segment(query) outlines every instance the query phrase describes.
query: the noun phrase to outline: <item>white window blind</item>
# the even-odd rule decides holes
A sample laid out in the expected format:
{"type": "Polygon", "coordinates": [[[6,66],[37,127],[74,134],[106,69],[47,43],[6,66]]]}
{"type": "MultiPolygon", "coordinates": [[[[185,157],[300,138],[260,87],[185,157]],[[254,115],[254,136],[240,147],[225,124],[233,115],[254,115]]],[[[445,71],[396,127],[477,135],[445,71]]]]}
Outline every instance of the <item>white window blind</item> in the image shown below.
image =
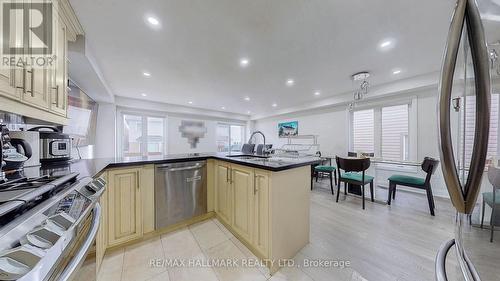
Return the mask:
{"type": "MultiPolygon", "coordinates": [[[[476,96],[466,96],[465,107],[465,114],[462,115],[462,118],[466,117],[465,118],[465,124],[463,119],[462,120],[461,124],[462,124],[461,128],[462,136],[464,136],[465,145],[464,149],[465,159],[465,168],[468,168],[470,165],[472,154],[474,138],[475,124],[476,102],[476,96]]],[[[496,156],[497,152],[498,140],[498,129],[499,107],[499,94],[493,94],[491,100],[490,130],[489,135],[487,158],[491,157],[496,156]]]]}
{"type": "Polygon", "coordinates": [[[381,127],[382,135],[381,155],[383,159],[398,160],[408,160],[409,146],[408,129],[409,131],[409,113],[408,111],[409,107],[407,103],[403,105],[400,105],[387,107],[383,107],[381,111],[382,119],[382,123],[381,127]]]}
{"type": "Polygon", "coordinates": [[[368,110],[353,111],[353,149],[355,152],[374,153],[374,112],[373,108],[368,110]]]}

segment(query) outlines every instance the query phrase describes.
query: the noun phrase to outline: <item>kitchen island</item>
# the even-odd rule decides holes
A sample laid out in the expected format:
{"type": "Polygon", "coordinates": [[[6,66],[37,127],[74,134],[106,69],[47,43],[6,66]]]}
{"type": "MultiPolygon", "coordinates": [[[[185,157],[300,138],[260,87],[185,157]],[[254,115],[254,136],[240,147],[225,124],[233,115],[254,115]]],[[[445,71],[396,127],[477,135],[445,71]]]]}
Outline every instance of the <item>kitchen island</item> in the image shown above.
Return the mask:
{"type": "Polygon", "coordinates": [[[103,208],[102,228],[96,242],[97,257],[101,257],[107,249],[120,247],[174,230],[214,216],[237,238],[269,267],[271,273],[275,272],[309,242],[309,197],[311,170],[310,166],[319,162],[319,158],[272,158],[249,157],[244,155],[204,154],[170,155],[162,157],[123,158],[109,159],[76,160],[58,167],[26,168],[25,175],[30,176],[62,174],[72,172],[79,172],[81,177],[102,177],[108,182],[108,187],[100,201],[103,208]],[[202,160],[207,160],[207,214],[160,229],[155,228],[155,208],[154,187],[155,165],[202,160]]]}

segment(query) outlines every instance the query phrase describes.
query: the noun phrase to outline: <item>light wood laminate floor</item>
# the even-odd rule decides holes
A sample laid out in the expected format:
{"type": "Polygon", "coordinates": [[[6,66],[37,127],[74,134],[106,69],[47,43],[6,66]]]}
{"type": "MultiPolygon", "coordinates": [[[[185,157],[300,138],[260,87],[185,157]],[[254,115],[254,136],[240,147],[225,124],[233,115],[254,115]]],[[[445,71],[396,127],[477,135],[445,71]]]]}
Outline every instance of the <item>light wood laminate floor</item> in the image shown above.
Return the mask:
{"type": "MultiPolygon", "coordinates": [[[[434,258],[441,243],[453,237],[454,212],[448,200],[436,199],[436,217],[430,217],[425,196],[411,193],[399,192],[392,206],[388,206],[367,202],[366,209],[362,211],[360,198],[340,196],[339,204],[335,202],[335,197],[331,195],[327,179],[316,184],[311,194],[311,242],[296,255],[293,267],[284,268],[271,277],[266,268],[258,266],[188,266],[165,266],[153,267],[149,264],[151,259],[164,259],[177,258],[202,261],[231,258],[241,261],[255,256],[215,219],[208,220],[186,228],[106,254],[98,280],[171,280],[218,280],[222,281],[245,280],[251,281],[268,280],[272,281],[293,280],[353,280],[360,281],[367,280],[380,281],[397,280],[434,280],[434,258]],[[327,266],[304,266],[306,261],[310,261],[343,260],[350,262],[350,266],[344,268],[327,266]]],[[[484,281],[491,280],[500,280],[500,233],[497,233],[497,241],[489,244],[489,231],[473,227],[466,235],[466,246],[484,281]]],[[[450,251],[449,280],[460,280],[453,251],[450,251]]]]}

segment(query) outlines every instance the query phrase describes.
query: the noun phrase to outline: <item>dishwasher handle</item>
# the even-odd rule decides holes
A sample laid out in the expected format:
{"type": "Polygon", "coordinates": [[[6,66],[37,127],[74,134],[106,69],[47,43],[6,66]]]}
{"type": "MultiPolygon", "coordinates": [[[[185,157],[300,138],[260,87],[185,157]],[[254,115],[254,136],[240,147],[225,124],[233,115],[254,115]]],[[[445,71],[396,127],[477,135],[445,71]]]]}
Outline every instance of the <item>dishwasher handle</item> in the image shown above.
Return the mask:
{"type": "Polygon", "coordinates": [[[168,165],[162,166],[157,166],[158,169],[164,169],[169,172],[182,171],[189,170],[198,169],[204,166],[204,164],[199,164],[195,165],[186,167],[173,168],[169,168],[172,167],[168,165]]]}

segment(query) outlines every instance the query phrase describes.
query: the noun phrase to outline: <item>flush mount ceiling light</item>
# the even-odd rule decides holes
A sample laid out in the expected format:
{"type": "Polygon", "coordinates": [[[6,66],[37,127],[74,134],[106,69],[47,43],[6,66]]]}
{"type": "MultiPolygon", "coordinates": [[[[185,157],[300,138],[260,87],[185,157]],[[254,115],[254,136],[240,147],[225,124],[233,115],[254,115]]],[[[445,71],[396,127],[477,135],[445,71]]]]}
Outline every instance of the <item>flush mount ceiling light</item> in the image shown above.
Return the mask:
{"type": "Polygon", "coordinates": [[[193,102],[192,101],[188,101],[188,104],[193,104],[193,102]]]}
{"type": "Polygon", "coordinates": [[[220,108],[223,110],[225,110],[225,107],[223,106],[220,108]]]}
{"type": "Polygon", "coordinates": [[[240,66],[244,68],[248,66],[250,61],[249,60],[248,58],[241,58],[240,61],[240,66]]]}
{"type": "Polygon", "coordinates": [[[322,94],[318,91],[317,91],[313,94],[316,96],[318,96],[322,94]]]}
{"type": "Polygon", "coordinates": [[[141,96],[146,97],[148,95],[145,93],[141,93],[141,96]]]}
{"type": "Polygon", "coordinates": [[[401,73],[402,71],[400,69],[396,69],[391,72],[395,75],[396,75],[401,73]]]}
{"type": "Polygon", "coordinates": [[[295,82],[294,81],[293,79],[289,79],[286,81],[286,85],[290,87],[291,86],[293,86],[295,82]]]}
{"type": "Polygon", "coordinates": [[[251,111],[249,110],[248,109],[247,114],[251,114],[251,111]]]}
{"type": "Polygon", "coordinates": [[[395,40],[393,39],[383,39],[379,44],[379,49],[383,51],[389,50],[393,48],[395,44],[395,40]]]}
{"type": "Polygon", "coordinates": [[[160,24],[159,20],[157,18],[152,16],[148,16],[146,19],[149,24],[153,26],[159,26],[160,24]]]}
{"type": "Polygon", "coordinates": [[[143,72],[143,76],[148,77],[150,77],[152,75],[148,72],[143,72]]]}
{"type": "Polygon", "coordinates": [[[274,103],[273,102],[272,107],[277,107],[277,105],[278,104],[274,103]]]}
{"type": "Polygon", "coordinates": [[[245,102],[246,101],[250,101],[250,97],[244,97],[245,102]]]}

